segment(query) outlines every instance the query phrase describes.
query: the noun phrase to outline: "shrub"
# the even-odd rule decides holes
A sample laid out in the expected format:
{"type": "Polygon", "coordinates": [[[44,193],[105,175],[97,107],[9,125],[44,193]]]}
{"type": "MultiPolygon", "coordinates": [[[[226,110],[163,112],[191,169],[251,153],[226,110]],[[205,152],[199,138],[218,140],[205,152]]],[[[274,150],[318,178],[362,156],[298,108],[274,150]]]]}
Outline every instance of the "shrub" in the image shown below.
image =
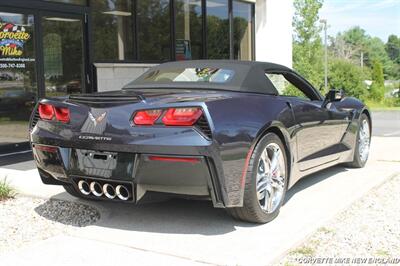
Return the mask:
{"type": "Polygon", "coordinates": [[[362,70],[360,66],[355,65],[349,61],[342,59],[335,59],[330,63],[329,76],[329,87],[337,89],[343,89],[346,93],[346,95],[351,96],[362,99],[366,99],[368,95],[368,91],[366,86],[363,81],[364,79],[364,75],[362,70]]]}
{"type": "Polygon", "coordinates": [[[376,101],[381,101],[384,97],[385,92],[384,81],[383,70],[382,65],[379,61],[374,61],[372,71],[372,79],[373,81],[370,90],[370,98],[376,101]]]}
{"type": "Polygon", "coordinates": [[[14,189],[10,186],[6,179],[6,178],[2,181],[0,181],[0,201],[5,200],[11,198],[13,198],[15,195],[16,194],[14,189]]]}

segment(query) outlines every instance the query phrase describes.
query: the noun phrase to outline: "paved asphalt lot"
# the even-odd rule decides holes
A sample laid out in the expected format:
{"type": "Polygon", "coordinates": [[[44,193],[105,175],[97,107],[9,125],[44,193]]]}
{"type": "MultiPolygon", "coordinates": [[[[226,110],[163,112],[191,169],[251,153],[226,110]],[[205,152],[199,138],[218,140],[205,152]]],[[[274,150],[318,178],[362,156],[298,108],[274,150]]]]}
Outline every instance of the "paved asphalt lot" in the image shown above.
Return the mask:
{"type": "Polygon", "coordinates": [[[350,169],[339,166],[331,168],[310,176],[297,183],[288,193],[287,200],[278,218],[270,223],[263,225],[253,225],[232,220],[222,209],[214,209],[209,202],[176,200],[139,206],[106,202],[96,202],[79,200],[71,197],[59,187],[42,185],[36,172],[29,161],[15,164],[10,168],[26,170],[21,172],[0,167],[0,177],[7,175],[10,181],[21,193],[39,197],[69,200],[92,205],[100,210],[101,218],[96,224],[76,230],[72,235],[61,235],[35,243],[15,252],[0,256],[0,260],[7,265],[50,265],[56,261],[58,265],[108,265],[110,257],[122,263],[122,258],[133,263],[137,261],[141,265],[158,263],[168,265],[214,264],[245,265],[268,265],[274,263],[290,249],[301,243],[312,233],[360,197],[392,176],[400,173],[400,139],[396,132],[400,127],[399,113],[394,113],[387,116],[378,113],[373,116],[375,134],[394,134],[383,137],[373,137],[370,160],[364,169],[350,169]],[[89,247],[92,252],[78,252],[89,247]]]}
{"type": "Polygon", "coordinates": [[[394,137],[400,137],[400,111],[386,111],[382,112],[372,112],[373,128],[373,136],[394,137]]]}
{"type": "Polygon", "coordinates": [[[290,249],[301,243],[312,233],[352,203],[389,178],[400,173],[400,138],[388,137],[373,137],[370,160],[364,169],[350,169],[340,166],[334,167],[308,177],[297,183],[288,193],[287,200],[276,220],[264,225],[254,225],[233,220],[221,209],[214,209],[209,202],[176,200],[139,206],[109,202],[98,202],[79,200],[68,195],[60,187],[42,185],[36,170],[21,171],[0,169],[0,177],[7,175],[9,180],[22,194],[40,197],[75,201],[91,205],[99,210],[101,218],[96,224],[77,229],[72,234],[60,235],[35,243],[11,253],[0,256],[0,261],[5,265],[53,265],[54,260],[59,265],[109,265],[110,257],[122,263],[121,257],[131,261],[140,261],[139,265],[153,265],[162,263],[168,265],[216,264],[221,265],[269,265],[274,263],[290,249]],[[77,252],[87,249],[89,244],[90,252],[77,252]],[[393,152],[387,153],[390,148],[393,152]]]}

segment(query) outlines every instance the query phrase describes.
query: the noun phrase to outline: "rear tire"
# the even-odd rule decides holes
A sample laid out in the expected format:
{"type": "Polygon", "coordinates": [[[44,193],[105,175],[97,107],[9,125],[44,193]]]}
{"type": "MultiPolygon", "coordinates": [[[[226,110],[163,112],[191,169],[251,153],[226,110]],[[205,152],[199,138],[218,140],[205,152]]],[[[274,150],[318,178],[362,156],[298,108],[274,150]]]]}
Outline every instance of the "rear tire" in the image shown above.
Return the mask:
{"type": "Polygon", "coordinates": [[[228,213],[236,219],[248,222],[257,223],[266,223],[276,218],[283,203],[287,189],[288,173],[287,159],[284,145],[278,136],[273,133],[267,133],[259,142],[256,146],[250,159],[246,176],[243,200],[243,207],[227,208],[228,213]]]}
{"type": "Polygon", "coordinates": [[[347,164],[347,166],[354,168],[363,168],[365,165],[368,159],[370,143],[371,136],[370,123],[368,116],[364,113],[360,116],[359,122],[359,126],[358,127],[355,147],[353,161],[347,164]]]}

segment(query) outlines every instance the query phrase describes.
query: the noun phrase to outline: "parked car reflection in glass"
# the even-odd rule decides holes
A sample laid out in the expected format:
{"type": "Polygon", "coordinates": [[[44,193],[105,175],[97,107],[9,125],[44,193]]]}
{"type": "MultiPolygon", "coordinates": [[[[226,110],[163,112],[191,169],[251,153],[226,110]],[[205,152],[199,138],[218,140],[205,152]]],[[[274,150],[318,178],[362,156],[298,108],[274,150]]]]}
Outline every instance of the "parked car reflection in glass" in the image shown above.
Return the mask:
{"type": "Polygon", "coordinates": [[[0,95],[0,115],[5,116],[15,117],[17,116],[22,119],[29,119],[30,113],[35,104],[36,100],[36,94],[32,92],[28,91],[20,90],[8,90],[0,95]]]}

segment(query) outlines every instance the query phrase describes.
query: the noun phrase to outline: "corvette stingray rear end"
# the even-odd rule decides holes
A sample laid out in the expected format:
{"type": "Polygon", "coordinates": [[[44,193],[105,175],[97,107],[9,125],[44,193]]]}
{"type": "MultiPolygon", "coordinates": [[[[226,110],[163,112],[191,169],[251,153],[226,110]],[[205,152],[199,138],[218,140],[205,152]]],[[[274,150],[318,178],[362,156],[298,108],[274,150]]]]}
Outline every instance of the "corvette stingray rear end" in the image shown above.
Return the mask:
{"type": "Polygon", "coordinates": [[[355,167],[363,167],[368,159],[371,125],[369,112],[361,102],[353,98],[345,98],[341,93],[332,91],[324,98],[306,81],[293,71],[285,67],[269,63],[224,61],[189,61],[164,64],[151,69],[136,80],[119,91],[70,96],[65,98],[41,99],[31,117],[30,134],[33,153],[43,184],[63,185],[67,192],[77,197],[139,203],[156,194],[210,199],[215,207],[226,208],[234,217],[246,221],[264,223],[274,219],[278,214],[287,190],[301,177],[339,163],[348,163],[355,167]],[[307,98],[295,97],[277,87],[282,83],[276,81],[276,75],[286,80],[307,98]]]}

